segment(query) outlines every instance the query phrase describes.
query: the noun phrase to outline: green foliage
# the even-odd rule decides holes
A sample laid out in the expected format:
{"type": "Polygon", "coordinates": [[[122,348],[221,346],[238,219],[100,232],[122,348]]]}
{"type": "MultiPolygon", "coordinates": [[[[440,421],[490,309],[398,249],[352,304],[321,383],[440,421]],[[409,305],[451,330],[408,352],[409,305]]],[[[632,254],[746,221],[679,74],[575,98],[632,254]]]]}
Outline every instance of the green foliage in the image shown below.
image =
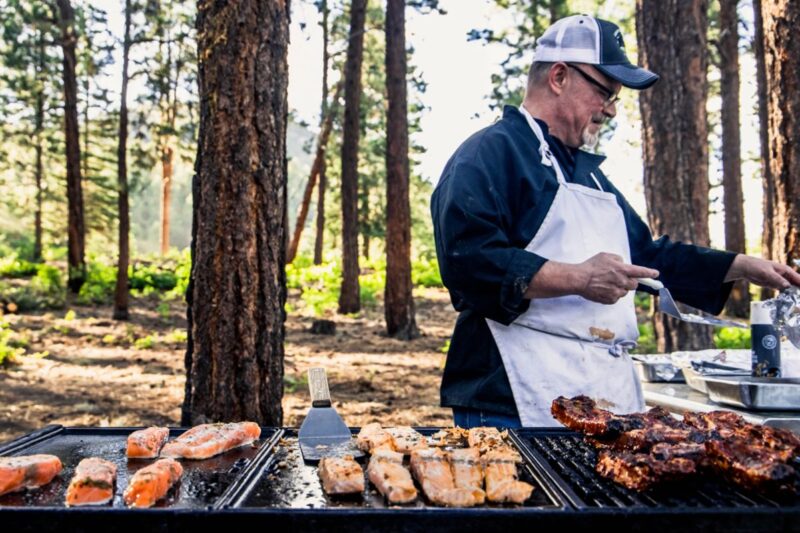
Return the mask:
{"type": "Polygon", "coordinates": [[[75,311],[71,309],[66,312],[64,317],[63,320],[69,322],[73,321],[75,320],[77,316],[75,312],[75,311]]]}
{"type": "Polygon", "coordinates": [[[129,270],[129,286],[134,290],[145,291],[150,288],[160,291],[169,291],[173,289],[177,286],[178,280],[176,273],[169,270],[165,270],[159,265],[149,265],[141,267],[131,267],[129,270]]]}
{"type": "Polygon", "coordinates": [[[451,339],[448,339],[439,350],[441,353],[446,354],[449,352],[451,341],[451,339]]]}
{"type": "Polygon", "coordinates": [[[164,338],[168,343],[177,344],[185,344],[188,340],[188,334],[186,330],[175,329],[164,338]]]}
{"type": "Polygon", "coordinates": [[[15,358],[23,354],[24,352],[24,348],[14,346],[11,340],[12,332],[8,323],[0,318],[0,365],[5,365],[14,362],[15,358]]]}
{"type": "Polygon", "coordinates": [[[634,352],[640,354],[657,353],[657,346],[652,322],[648,321],[638,324],[639,334],[638,345],[634,352]]]}
{"type": "Polygon", "coordinates": [[[134,342],[134,346],[138,349],[146,350],[154,348],[155,342],[154,338],[150,335],[144,337],[136,339],[134,342]]]}
{"type": "Polygon", "coordinates": [[[82,285],[77,300],[77,302],[83,305],[95,304],[100,305],[109,303],[112,299],[116,284],[116,267],[108,265],[96,260],[87,263],[87,275],[85,283],[82,285]]]}
{"type": "Polygon", "coordinates": [[[161,318],[165,320],[169,319],[170,313],[170,305],[166,302],[160,302],[156,308],[156,310],[161,318]]]}
{"type": "Polygon", "coordinates": [[[299,390],[303,390],[307,388],[308,384],[308,380],[307,373],[301,373],[300,375],[284,374],[284,391],[289,393],[293,393],[299,390]]]}
{"type": "Polygon", "coordinates": [[[420,259],[412,262],[412,282],[414,286],[431,287],[443,287],[443,285],[439,271],[438,262],[435,258],[430,259],[420,259]]]}
{"type": "Polygon", "coordinates": [[[30,277],[36,275],[38,270],[38,265],[29,261],[19,258],[13,255],[4,259],[0,260],[0,277],[17,278],[30,277]]]}
{"type": "Polygon", "coordinates": [[[749,328],[722,327],[724,328],[715,328],[714,339],[716,348],[723,349],[751,349],[751,332],[749,328]]]}

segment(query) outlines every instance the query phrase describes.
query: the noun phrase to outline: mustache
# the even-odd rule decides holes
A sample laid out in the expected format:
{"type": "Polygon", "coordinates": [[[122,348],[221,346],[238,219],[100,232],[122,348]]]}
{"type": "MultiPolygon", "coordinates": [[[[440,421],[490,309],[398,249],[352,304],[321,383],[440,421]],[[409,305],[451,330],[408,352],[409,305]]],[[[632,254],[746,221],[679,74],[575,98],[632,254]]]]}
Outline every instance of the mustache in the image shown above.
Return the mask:
{"type": "Polygon", "coordinates": [[[592,115],[592,121],[599,124],[603,125],[609,121],[608,117],[602,113],[600,113],[592,115]]]}

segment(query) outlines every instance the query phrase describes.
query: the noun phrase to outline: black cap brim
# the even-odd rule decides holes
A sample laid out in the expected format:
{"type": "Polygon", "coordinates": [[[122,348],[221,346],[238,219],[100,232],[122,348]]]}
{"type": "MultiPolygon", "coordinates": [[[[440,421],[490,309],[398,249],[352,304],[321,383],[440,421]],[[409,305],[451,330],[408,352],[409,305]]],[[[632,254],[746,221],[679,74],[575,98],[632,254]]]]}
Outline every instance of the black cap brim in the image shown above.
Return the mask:
{"type": "Polygon", "coordinates": [[[631,64],[615,64],[607,65],[592,65],[598,70],[610,78],[619,82],[625,87],[640,90],[648,88],[657,82],[660,78],[657,74],[631,64]]]}

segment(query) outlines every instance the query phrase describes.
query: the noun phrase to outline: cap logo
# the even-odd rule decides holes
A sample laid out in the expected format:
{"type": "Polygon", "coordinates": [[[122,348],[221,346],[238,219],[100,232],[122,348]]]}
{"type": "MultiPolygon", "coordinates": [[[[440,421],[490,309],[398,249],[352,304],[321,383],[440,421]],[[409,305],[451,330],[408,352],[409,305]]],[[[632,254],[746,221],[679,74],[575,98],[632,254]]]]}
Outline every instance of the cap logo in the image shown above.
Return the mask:
{"type": "Polygon", "coordinates": [[[620,48],[624,51],[625,47],[620,28],[615,31],[613,36],[617,43],[620,48]]]}

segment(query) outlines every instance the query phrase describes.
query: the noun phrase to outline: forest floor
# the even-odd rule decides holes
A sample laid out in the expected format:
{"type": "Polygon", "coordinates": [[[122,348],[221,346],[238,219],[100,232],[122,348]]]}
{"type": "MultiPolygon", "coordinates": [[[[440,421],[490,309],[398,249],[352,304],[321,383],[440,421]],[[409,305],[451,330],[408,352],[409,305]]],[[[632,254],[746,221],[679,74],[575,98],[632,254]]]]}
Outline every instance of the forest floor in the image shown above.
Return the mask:
{"type": "MultiPolygon", "coordinates": [[[[130,322],[111,321],[111,307],[69,306],[72,312],[42,313],[3,316],[31,355],[18,356],[15,363],[0,367],[0,443],[49,424],[108,427],[112,426],[179,425],[184,388],[185,306],[181,301],[161,303],[155,298],[144,297],[132,299],[130,322]]],[[[444,289],[415,289],[416,319],[423,336],[407,343],[385,336],[382,306],[366,308],[358,317],[333,315],[337,328],[335,336],[310,334],[309,330],[314,317],[292,312],[286,321],[284,413],[284,426],[299,426],[310,404],[305,374],[309,367],[326,366],[334,404],[348,425],[357,426],[379,419],[383,424],[403,424],[431,426],[452,424],[450,410],[439,407],[439,385],[445,358],[442,348],[450,337],[456,316],[444,289]]],[[[290,293],[289,303],[297,303],[298,295],[290,293]]]]}

